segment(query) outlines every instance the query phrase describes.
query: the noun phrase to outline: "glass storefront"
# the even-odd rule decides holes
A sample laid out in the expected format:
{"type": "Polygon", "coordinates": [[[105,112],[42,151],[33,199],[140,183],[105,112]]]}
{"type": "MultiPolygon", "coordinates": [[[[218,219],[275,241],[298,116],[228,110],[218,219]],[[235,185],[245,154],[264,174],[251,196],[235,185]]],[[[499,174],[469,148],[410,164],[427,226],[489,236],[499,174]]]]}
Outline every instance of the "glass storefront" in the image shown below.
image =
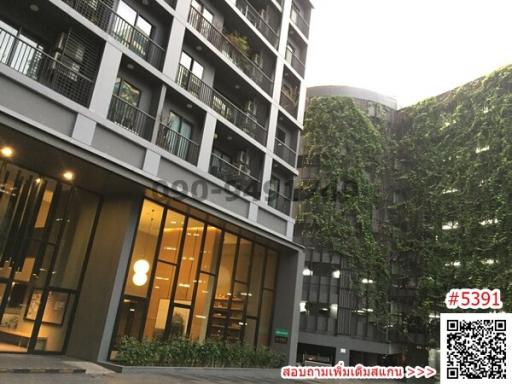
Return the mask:
{"type": "Polygon", "coordinates": [[[82,273],[85,264],[99,204],[98,196],[82,189],[37,174],[4,161],[0,165],[0,352],[63,352],[71,324],[79,292],[82,273]]]}
{"type": "MultiPolygon", "coordinates": [[[[277,252],[262,245],[206,222],[145,199],[142,209],[124,289],[118,313],[113,343],[114,349],[124,335],[151,340],[183,336],[201,342],[207,339],[218,339],[230,342],[242,342],[255,346],[267,346],[270,340],[278,258],[277,252]]],[[[115,359],[115,350],[110,356],[115,359]]]]}

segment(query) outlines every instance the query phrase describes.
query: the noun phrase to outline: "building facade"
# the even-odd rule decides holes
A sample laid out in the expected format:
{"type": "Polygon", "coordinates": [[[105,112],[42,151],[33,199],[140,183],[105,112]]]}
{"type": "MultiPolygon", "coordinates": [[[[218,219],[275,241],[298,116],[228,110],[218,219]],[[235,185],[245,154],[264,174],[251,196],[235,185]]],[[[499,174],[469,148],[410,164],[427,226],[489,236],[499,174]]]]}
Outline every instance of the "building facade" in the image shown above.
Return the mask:
{"type": "Polygon", "coordinates": [[[303,257],[302,248],[294,243],[291,200],[305,97],[304,76],[312,5],[306,0],[201,0],[5,0],[0,6],[0,319],[0,352],[39,353],[62,353],[97,361],[115,358],[119,339],[126,335],[141,338],[184,336],[200,341],[213,338],[275,348],[295,360],[303,257]],[[277,328],[287,330],[289,338],[273,338],[277,328]]]}
{"type": "MultiPolygon", "coordinates": [[[[355,293],[351,276],[350,255],[344,255],[334,252],[303,236],[299,225],[296,232],[296,240],[305,246],[305,268],[303,272],[304,278],[300,311],[300,329],[297,361],[309,364],[332,364],[339,361],[352,365],[361,364],[373,365],[399,362],[400,346],[395,343],[389,329],[374,326],[374,304],[366,302],[366,290],[375,288],[375,277],[361,279],[361,293],[355,293]]],[[[354,104],[370,121],[383,137],[388,137],[393,129],[396,116],[397,107],[395,99],[368,90],[344,86],[319,86],[308,88],[307,99],[327,97],[346,97],[352,99],[354,104]]],[[[385,239],[381,225],[386,217],[386,204],[382,201],[382,206],[374,206],[371,213],[373,237],[377,239],[380,248],[386,248],[385,239]]],[[[318,178],[319,172],[318,165],[299,161],[300,180],[309,182],[318,178]]],[[[382,175],[375,182],[382,191],[386,190],[385,179],[382,175]]],[[[298,200],[297,211],[310,209],[298,200]]],[[[397,311],[396,305],[390,297],[389,311],[397,311]]],[[[306,157],[302,144],[300,159],[306,157]]],[[[347,148],[348,155],[352,148],[347,148]]],[[[371,174],[372,180],[377,177],[371,174]]]]}

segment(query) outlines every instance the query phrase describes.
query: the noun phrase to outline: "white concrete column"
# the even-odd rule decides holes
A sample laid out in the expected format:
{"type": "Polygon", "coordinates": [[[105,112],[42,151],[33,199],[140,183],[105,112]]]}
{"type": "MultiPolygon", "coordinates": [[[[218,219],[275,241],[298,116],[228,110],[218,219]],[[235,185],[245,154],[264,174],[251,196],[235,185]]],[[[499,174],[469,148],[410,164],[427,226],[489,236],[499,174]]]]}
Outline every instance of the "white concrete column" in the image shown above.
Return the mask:
{"type": "Polygon", "coordinates": [[[268,197],[269,187],[272,171],[272,164],[273,160],[271,155],[267,152],[265,155],[264,165],[263,169],[262,178],[262,192],[260,196],[260,201],[264,202],[266,205],[268,201],[268,197]]]}
{"type": "Polygon", "coordinates": [[[162,85],[160,92],[159,97],[156,114],[155,117],[155,123],[153,129],[151,140],[152,143],[156,143],[160,126],[162,112],[166,96],[167,89],[167,85],[162,85]]]}
{"type": "Polygon", "coordinates": [[[177,2],[175,17],[172,24],[170,36],[166,52],[163,70],[163,73],[173,80],[175,80],[178,68],[182,50],[188,16],[191,4],[191,0],[181,0],[177,2]]]}
{"type": "Polygon", "coordinates": [[[121,51],[108,42],[106,42],[102,58],[90,104],[90,110],[98,114],[103,117],[107,117],[108,111],[110,104],[113,90],[120,66],[122,54],[121,51]]]}
{"type": "Polygon", "coordinates": [[[198,163],[197,167],[203,171],[209,172],[209,167],[210,161],[213,145],[215,133],[216,124],[217,120],[211,113],[207,113],[205,119],[200,147],[198,163]]]}
{"type": "Polygon", "coordinates": [[[91,145],[94,135],[96,126],[96,122],[79,113],[77,116],[73,130],[72,134],[72,138],[81,142],[87,145],[91,145]]]}

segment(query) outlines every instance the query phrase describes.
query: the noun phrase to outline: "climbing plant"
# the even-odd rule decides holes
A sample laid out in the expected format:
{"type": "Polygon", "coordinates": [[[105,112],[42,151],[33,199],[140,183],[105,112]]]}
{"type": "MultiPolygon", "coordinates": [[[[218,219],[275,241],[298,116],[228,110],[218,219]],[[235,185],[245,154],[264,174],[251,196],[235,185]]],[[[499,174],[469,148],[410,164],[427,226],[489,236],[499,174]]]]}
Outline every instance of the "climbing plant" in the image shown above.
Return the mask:
{"type": "Polygon", "coordinates": [[[409,286],[416,288],[417,294],[406,315],[409,331],[413,323],[415,331],[430,334],[429,344],[437,347],[438,327],[437,313],[447,311],[444,304],[445,294],[452,288],[501,288],[505,312],[512,309],[512,68],[511,65],[438,97],[429,99],[401,111],[391,152],[394,160],[390,171],[394,193],[400,196],[390,208],[393,225],[393,243],[397,267],[409,286]]]}
{"type": "Polygon", "coordinates": [[[361,288],[362,279],[372,280],[377,283],[366,287],[364,293],[373,310],[372,314],[378,324],[386,315],[387,307],[386,302],[388,269],[386,253],[376,237],[374,229],[377,218],[373,215],[381,197],[379,191],[379,183],[382,169],[381,164],[385,146],[383,136],[370,120],[356,107],[350,98],[336,97],[311,98],[306,113],[305,120],[302,180],[299,189],[302,200],[301,207],[297,220],[302,231],[301,236],[316,246],[341,255],[347,260],[350,266],[353,289],[356,294],[361,288]]]}

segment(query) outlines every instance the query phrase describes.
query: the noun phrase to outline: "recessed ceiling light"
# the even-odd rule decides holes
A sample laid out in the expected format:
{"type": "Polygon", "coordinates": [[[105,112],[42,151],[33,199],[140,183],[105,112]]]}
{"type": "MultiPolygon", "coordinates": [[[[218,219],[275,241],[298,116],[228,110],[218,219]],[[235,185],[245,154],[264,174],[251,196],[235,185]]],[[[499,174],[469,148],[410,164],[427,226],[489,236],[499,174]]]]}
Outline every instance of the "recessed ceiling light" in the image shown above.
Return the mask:
{"type": "Polygon", "coordinates": [[[191,103],[187,103],[186,106],[189,110],[190,109],[194,107],[193,106],[191,103]]]}
{"type": "Polygon", "coordinates": [[[4,148],[3,146],[1,150],[0,151],[1,155],[4,157],[9,158],[13,156],[14,154],[14,150],[12,147],[6,146],[4,148]]]}
{"type": "Polygon", "coordinates": [[[199,45],[194,48],[198,51],[202,51],[202,46],[199,46],[199,45]]]}
{"type": "Polygon", "coordinates": [[[75,176],[73,172],[71,171],[65,171],[62,175],[64,179],[68,181],[72,181],[73,180],[75,176]]]}
{"type": "Polygon", "coordinates": [[[240,85],[238,84],[236,84],[235,87],[235,89],[238,89],[236,90],[240,89],[240,85]]]}
{"type": "Polygon", "coordinates": [[[218,134],[216,132],[214,135],[214,139],[217,139],[218,138],[218,134]]]}
{"type": "Polygon", "coordinates": [[[129,63],[125,66],[129,69],[132,70],[134,69],[134,67],[133,63],[129,63]]]}
{"type": "Polygon", "coordinates": [[[34,12],[38,12],[40,8],[39,7],[37,4],[30,4],[29,9],[34,12]]]}
{"type": "Polygon", "coordinates": [[[232,136],[227,136],[227,140],[232,140],[232,136]]]}

